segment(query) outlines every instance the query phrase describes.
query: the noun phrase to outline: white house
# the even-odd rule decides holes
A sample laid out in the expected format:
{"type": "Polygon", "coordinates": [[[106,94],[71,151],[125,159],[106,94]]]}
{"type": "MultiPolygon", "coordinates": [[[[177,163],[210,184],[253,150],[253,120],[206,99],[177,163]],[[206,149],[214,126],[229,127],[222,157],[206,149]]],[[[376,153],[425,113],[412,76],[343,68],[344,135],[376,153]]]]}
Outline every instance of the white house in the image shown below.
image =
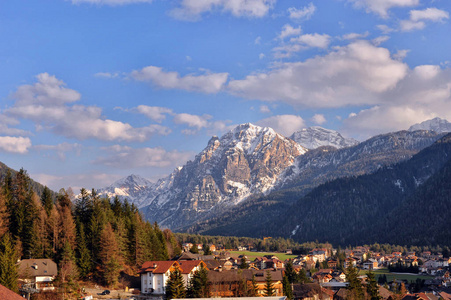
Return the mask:
{"type": "Polygon", "coordinates": [[[19,262],[19,278],[27,283],[32,283],[35,289],[46,291],[47,290],[54,290],[53,281],[57,275],[57,264],[50,259],[24,259],[19,262]]]}
{"type": "Polygon", "coordinates": [[[171,272],[178,268],[181,272],[185,286],[189,283],[195,272],[200,270],[204,266],[206,269],[206,264],[200,260],[187,260],[185,261],[148,261],[143,264],[140,271],[141,277],[141,287],[142,293],[164,294],[167,280],[168,280],[171,272]]]}
{"type": "Polygon", "coordinates": [[[161,294],[165,294],[165,289],[166,283],[169,278],[171,272],[176,268],[180,268],[180,264],[176,261],[146,261],[142,266],[140,271],[141,277],[141,292],[145,294],[148,293],[161,294]]]}

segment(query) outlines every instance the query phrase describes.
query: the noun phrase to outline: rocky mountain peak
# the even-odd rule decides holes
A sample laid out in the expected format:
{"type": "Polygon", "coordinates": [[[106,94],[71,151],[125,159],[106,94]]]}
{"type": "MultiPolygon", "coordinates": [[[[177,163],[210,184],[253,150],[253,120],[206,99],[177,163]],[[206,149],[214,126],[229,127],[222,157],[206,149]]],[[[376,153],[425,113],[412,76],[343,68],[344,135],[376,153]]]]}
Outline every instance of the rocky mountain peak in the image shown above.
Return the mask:
{"type": "Polygon", "coordinates": [[[409,131],[424,130],[434,131],[437,133],[442,133],[451,132],[451,123],[444,119],[437,117],[436,118],[429,120],[427,120],[418,124],[412,125],[409,129],[409,131]]]}
{"type": "Polygon", "coordinates": [[[290,138],[302,146],[308,149],[315,149],[322,146],[332,146],[339,149],[356,145],[359,143],[357,140],[350,138],[346,138],[342,136],[339,132],[332,130],[323,128],[318,126],[304,128],[292,134],[290,138]]]}

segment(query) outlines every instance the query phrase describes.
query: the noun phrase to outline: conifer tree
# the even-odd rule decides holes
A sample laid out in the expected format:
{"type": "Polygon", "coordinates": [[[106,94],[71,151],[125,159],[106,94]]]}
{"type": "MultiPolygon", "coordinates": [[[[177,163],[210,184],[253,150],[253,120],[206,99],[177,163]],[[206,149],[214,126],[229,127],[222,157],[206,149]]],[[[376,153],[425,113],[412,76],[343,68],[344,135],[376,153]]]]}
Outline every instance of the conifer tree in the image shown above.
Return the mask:
{"type": "Polygon", "coordinates": [[[40,200],[41,200],[42,205],[44,208],[47,215],[48,216],[50,216],[51,211],[53,207],[53,202],[50,189],[46,186],[45,186],[40,200]]]}
{"type": "Polygon", "coordinates": [[[16,292],[18,291],[18,274],[17,257],[16,250],[12,241],[10,234],[6,233],[1,237],[0,244],[0,284],[16,292]]]}
{"type": "Polygon", "coordinates": [[[287,261],[287,262],[285,265],[285,275],[286,275],[288,280],[290,284],[293,283],[295,283],[297,281],[297,277],[298,277],[296,273],[293,268],[293,265],[291,261],[287,261]]]}
{"type": "Polygon", "coordinates": [[[293,299],[293,295],[292,288],[287,275],[284,275],[283,278],[283,295],[285,295],[289,300],[293,299]]]}
{"type": "Polygon", "coordinates": [[[208,271],[203,265],[199,271],[195,271],[189,285],[187,289],[187,296],[190,298],[209,298],[210,296],[210,284],[208,278],[208,271]]]}
{"type": "Polygon", "coordinates": [[[240,261],[240,263],[239,268],[242,269],[247,269],[249,268],[249,264],[246,262],[246,258],[247,257],[243,256],[240,261]]]}
{"type": "Polygon", "coordinates": [[[105,227],[102,232],[100,240],[100,247],[101,251],[99,255],[101,265],[100,274],[102,278],[107,286],[113,286],[113,287],[117,284],[120,271],[122,267],[122,263],[121,258],[119,254],[119,250],[115,236],[114,232],[110,223],[108,223],[105,227]]]}
{"type": "Polygon", "coordinates": [[[272,277],[270,271],[268,271],[266,272],[265,283],[264,296],[266,297],[270,297],[275,295],[274,285],[272,281],[272,277]]]}
{"type": "Polygon", "coordinates": [[[61,251],[61,259],[59,263],[59,272],[57,280],[59,283],[61,288],[63,288],[64,293],[72,293],[75,289],[76,285],[76,281],[78,277],[78,272],[76,264],[76,260],[73,249],[69,241],[66,240],[64,245],[61,251]]]}
{"type": "Polygon", "coordinates": [[[173,271],[170,272],[170,275],[168,280],[166,283],[166,298],[168,299],[185,298],[186,294],[186,289],[184,283],[184,281],[180,270],[177,266],[173,271]]]}
{"type": "Polygon", "coordinates": [[[88,274],[91,272],[92,268],[92,260],[89,249],[88,250],[84,229],[84,225],[79,223],[78,228],[77,243],[76,260],[79,272],[79,276],[82,278],[87,278],[88,274]]]}
{"type": "Polygon", "coordinates": [[[346,269],[346,276],[348,283],[349,283],[347,288],[348,290],[348,298],[354,300],[356,300],[363,299],[364,295],[363,287],[362,286],[361,281],[358,277],[358,270],[350,262],[346,269]]]}
{"type": "Polygon", "coordinates": [[[370,300],[380,300],[381,298],[379,295],[379,290],[377,282],[375,278],[374,271],[373,273],[370,269],[367,273],[367,284],[366,288],[368,296],[369,296],[370,300]]]}

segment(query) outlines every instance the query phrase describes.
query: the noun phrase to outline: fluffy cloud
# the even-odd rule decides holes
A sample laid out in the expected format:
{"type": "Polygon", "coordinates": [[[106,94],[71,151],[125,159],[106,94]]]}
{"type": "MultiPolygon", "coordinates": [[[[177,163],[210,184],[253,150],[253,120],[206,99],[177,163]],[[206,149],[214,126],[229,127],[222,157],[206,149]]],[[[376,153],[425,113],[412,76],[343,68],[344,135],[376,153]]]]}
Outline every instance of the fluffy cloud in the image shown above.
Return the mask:
{"type": "Polygon", "coordinates": [[[374,106],[349,116],[345,121],[344,131],[355,136],[362,132],[366,133],[362,138],[381,133],[406,129],[415,123],[436,117],[451,119],[451,69],[443,69],[438,66],[432,65],[422,65],[410,70],[408,76],[398,84],[396,88],[385,93],[381,96],[392,101],[383,104],[374,106]]]}
{"type": "Polygon", "coordinates": [[[352,33],[346,34],[342,36],[342,39],[347,40],[352,40],[361,39],[366,37],[370,34],[369,33],[367,30],[365,33],[352,33]]]}
{"type": "Polygon", "coordinates": [[[271,111],[267,105],[261,105],[260,108],[260,112],[265,113],[270,113],[271,111]]]}
{"type": "Polygon", "coordinates": [[[276,58],[283,58],[292,56],[292,54],[309,48],[317,48],[326,49],[330,42],[330,36],[326,34],[321,34],[316,33],[312,34],[306,34],[297,36],[290,39],[289,44],[284,44],[273,49],[276,58]]]}
{"type": "Polygon", "coordinates": [[[290,20],[291,19],[297,19],[295,20],[304,19],[308,19],[315,13],[316,9],[316,8],[313,3],[309,3],[309,5],[304,7],[300,9],[294,8],[296,7],[290,7],[288,10],[290,20]]]}
{"type": "Polygon", "coordinates": [[[18,137],[4,136],[0,136],[0,151],[4,152],[15,153],[23,154],[27,153],[32,144],[30,139],[27,137],[18,137]]]}
{"type": "Polygon", "coordinates": [[[213,117],[210,115],[206,115],[206,114],[202,116],[189,114],[185,113],[180,113],[182,114],[176,114],[174,117],[174,123],[178,124],[182,124],[199,129],[207,127],[209,123],[208,120],[209,120],[213,117]]]}
{"type": "Polygon", "coordinates": [[[157,87],[168,89],[180,89],[190,91],[200,92],[209,94],[210,93],[216,93],[221,91],[228,78],[228,73],[208,73],[201,75],[196,75],[190,74],[182,77],[176,72],[166,72],[162,70],[162,68],[154,66],[147,66],[140,70],[136,70],[131,73],[131,77],[135,79],[135,80],[149,82],[157,87]]]}
{"type": "Polygon", "coordinates": [[[273,116],[256,122],[256,124],[260,126],[271,127],[277,132],[285,136],[290,136],[294,132],[301,129],[301,128],[305,127],[305,123],[303,119],[299,116],[295,115],[279,115],[273,116]]]}
{"type": "Polygon", "coordinates": [[[170,13],[174,18],[181,20],[195,21],[200,19],[202,14],[208,13],[216,10],[229,13],[236,17],[262,17],[266,15],[270,9],[272,9],[277,0],[201,0],[203,1],[195,0],[182,0],[180,6],[172,10],[170,13]]]}
{"type": "Polygon", "coordinates": [[[189,159],[193,157],[195,154],[190,152],[168,151],[162,148],[134,148],[116,145],[104,149],[111,154],[107,157],[99,158],[93,162],[95,163],[117,168],[125,169],[141,167],[155,167],[162,168],[171,167],[175,168],[176,166],[184,164],[189,159]]]}
{"type": "Polygon", "coordinates": [[[297,107],[339,107],[347,105],[377,104],[382,100],[377,95],[394,88],[407,75],[408,65],[393,59],[387,49],[375,46],[366,41],[357,41],[345,46],[336,48],[331,52],[323,56],[317,56],[302,62],[295,62],[285,63],[267,72],[250,75],[241,80],[233,80],[229,82],[228,89],[232,94],[250,99],[256,99],[268,101],[283,101],[297,107]]]}
{"type": "Polygon", "coordinates": [[[400,27],[401,31],[410,31],[423,29],[426,25],[425,21],[437,22],[441,22],[445,19],[449,19],[449,13],[443,10],[435,8],[428,8],[424,10],[410,10],[410,19],[406,20],[402,20],[400,23],[400,27]]]}
{"type": "Polygon", "coordinates": [[[150,119],[156,122],[160,123],[166,118],[166,114],[170,114],[173,112],[172,109],[167,108],[163,107],[158,107],[142,105],[139,105],[135,110],[139,113],[143,114],[144,115],[150,119]]]}
{"type": "Polygon", "coordinates": [[[315,114],[311,119],[312,122],[316,124],[321,125],[327,122],[326,118],[323,116],[325,115],[319,114],[315,114]]]}
{"type": "Polygon", "coordinates": [[[410,7],[417,6],[420,1],[418,0],[348,0],[351,2],[357,7],[361,8],[365,8],[367,12],[372,12],[377,14],[384,18],[388,18],[388,11],[393,7],[410,7]]]}
{"type": "Polygon", "coordinates": [[[281,33],[279,34],[278,38],[282,40],[287,37],[289,36],[298,35],[301,33],[301,27],[294,28],[290,25],[289,24],[285,24],[282,29],[281,33]]]}
{"type": "Polygon", "coordinates": [[[107,119],[102,116],[102,111],[99,107],[76,105],[67,105],[71,102],[77,101],[80,97],[79,93],[73,90],[65,88],[65,83],[52,76],[44,73],[37,76],[38,82],[33,85],[24,85],[18,88],[17,92],[12,96],[16,101],[13,107],[6,109],[5,113],[13,117],[27,119],[33,121],[38,129],[43,129],[52,131],[57,134],[67,137],[82,140],[92,138],[107,141],[121,140],[122,141],[144,141],[149,139],[152,135],[157,134],[165,135],[170,133],[169,129],[160,125],[150,125],[146,127],[136,128],[127,123],[107,119]]]}
{"type": "Polygon", "coordinates": [[[150,3],[154,0],[72,0],[72,3],[75,4],[88,3],[102,5],[109,5],[113,6],[122,5],[132,4],[139,3],[150,3]]]}

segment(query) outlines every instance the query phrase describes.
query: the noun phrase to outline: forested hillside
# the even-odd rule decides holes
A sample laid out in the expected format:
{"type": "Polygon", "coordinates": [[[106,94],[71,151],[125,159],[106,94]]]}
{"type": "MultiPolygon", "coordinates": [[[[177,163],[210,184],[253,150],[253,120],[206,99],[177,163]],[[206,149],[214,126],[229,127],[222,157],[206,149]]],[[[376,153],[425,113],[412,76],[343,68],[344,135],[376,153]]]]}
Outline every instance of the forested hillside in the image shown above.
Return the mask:
{"type": "Polygon", "coordinates": [[[49,189],[45,188],[40,198],[31,187],[31,181],[26,172],[22,170],[14,174],[7,172],[1,185],[0,200],[0,234],[1,240],[0,261],[4,261],[8,255],[18,258],[50,258],[56,261],[60,270],[58,282],[63,283],[75,282],[76,279],[89,279],[101,284],[112,286],[117,284],[121,272],[135,275],[138,268],[145,260],[166,260],[179,253],[181,249],[170,230],[160,230],[159,225],[143,221],[137,209],[134,205],[114,199],[100,198],[94,191],[90,194],[82,188],[80,199],[73,204],[64,190],[60,191],[54,203],[49,189]]]}

